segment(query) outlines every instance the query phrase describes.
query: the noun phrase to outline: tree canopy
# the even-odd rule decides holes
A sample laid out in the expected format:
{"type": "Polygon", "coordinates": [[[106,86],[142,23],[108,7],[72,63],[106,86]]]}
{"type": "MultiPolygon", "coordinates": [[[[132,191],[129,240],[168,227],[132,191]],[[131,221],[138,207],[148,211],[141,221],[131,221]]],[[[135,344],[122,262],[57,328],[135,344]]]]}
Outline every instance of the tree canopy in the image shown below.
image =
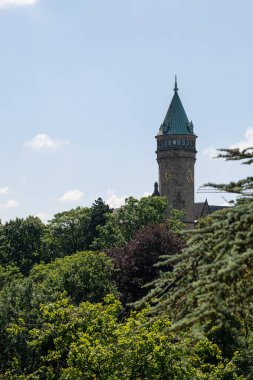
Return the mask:
{"type": "MultiPolygon", "coordinates": [[[[252,311],[253,299],[253,229],[253,205],[251,193],[251,180],[248,176],[246,189],[244,179],[233,185],[233,189],[238,191],[240,197],[235,206],[215,213],[200,221],[196,229],[187,233],[180,221],[181,212],[173,211],[167,214],[167,199],[160,197],[148,197],[138,200],[130,197],[120,209],[112,211],[100,198],[89,208],[80,207],[58,214],[45,226],[38,218],[16,219],[0,226],[0,379],[37,379],[88,379],[115,380],[121,378],[126,380],[139,379],[245,380],[252,378],[253,334],[252,311]],[[143,310],[133,311],[129,303],[137,300],[135,305],[143,310]]],[[[238,153],[227,150],[225,159],[243,159],[252,162],[251,151],[247,150],[238,157],[238,153]]],[[[216,185],[227,189],[231,189],[231,185],[216,185]]]]}
{"type": "MultiPolygon", "coordinates": [[[[184,245],[184,241],[181,237],[170,231],[166,225],[154,225],[153,224],[144,227],[140,230],[136,232],[135,236],[125,246],[113,248],[107,252],[114,262],[117,269],[116,274],[116,279],[123,303],[131,303],[141,298],[147,293],[147,289],[143,286],[157,278],[160,272],[160,269],[154,265],[160,260],[161,255],[173,255],[180,252],[184,245]]],[[[172,269],[172,265],[168,268],[172,269]]]]}
{"type": "MultiPolygon", "coordinates": [[[[173,271],[163,271],[161,275],[153,284],[153,290],[136,306],[140,306],[150,301],[152,305],[152,313],[166,313],[173,323],[173,329],[183,329],[192,327],[200,333],[210,337],[217,343],[226,357],[231,358],[237,351],[242,354],[238,360],[243,375],[251,373],[252,369],[250,364],[253,351],[252,321],[253,291],[253,205],[251,193],[245,194],[245,189],[240,187],[242,182],[233,186],[241,197],[235,206],[213,214],[194,231],[190,232],[186,246],[182,252],[160,262],[161,266],[174,265],[173,271]]],[[[252,164],[249,154],[240,153],[238,158],[238,151],[232,151],[228,150],[226,158],[235,159],[246,159],[252,164]]]]}
{"type": "Polygon", "coordinates": [[[132,197],[127,198],[124,206],[122,206],[111,214],[107,214],[107,220],[104,226],[98,226],[98,230],[99,234],[92,244],[92,248],[98,250],[115,247],[123,245],[133,238],[134,234],[143,227],[150,224],[160,223],[164,221],[164,212],[168,205],[167,199],[165,197],[153,196],[144,197],[139,200],[132,197]]]}
{"type": "Polygon", "coordinates": [[[234,371],[236,367],[232,361],[227,363],[223,359],[218,346],[207,340],[194,341],[191,336],[185,334],[181,336],[172,332],[167,331],[170,326],[170,321],[165,315],[156,317],[151,322],[146,310],[132,314],[124,321],[120,321],[118,317],[121,307],[120,303],[111,296],[107,296],[102,303],[94,304],[88,302],[82,303],[78,306],[73,305],[68,298],[63,296],[56,302],[41,306],[39,311],[40,315],[40,324],[34,328],[24,326],[22,319],[8,327],[8,332],[18,341],[20,336],[26,335],[28,339],[29,354],[25,367],[22,368],[17,348],[11,353],[9,367],[8,363],[4,363],[5,369],[0,379],[51,379],[74,380],[85,379],[116,380],[120,379],[129,380],[162,380],[166,379],[199,380],[239,379],[234,371]],[[187,349],[187,344],[192,346],[191,353],[187,349]]]}
{"type": "Polygon", "coordinates": [[[114,268],[112,262],[109,257],[102,253],[89,251],[83,251],[63,258],[59,258],[52,262],[47,264],[42,264],[34,266],[30,274],[30,279],[33,281],[34,285],[40,287],[43,292],[51,295],[55,298],[61,293],[65,291],[74,303],[79,303],[82,301],[87,300],[91,302],[100,302],[106,294],[117,294],[117,289],[114,281],[113,280],[114,268]]]}
{"type": "Polygon", "coordinates": [[[28,274],[32,266],[36,263],[40,262],[41,258],[42,242],[45,231],[45,227],[39,218],[31,216],[25,219],[17,218],[4,224],[0,224],[0,264],[6,265],[11,264],[18,266],[24,274],[28,274]]]}

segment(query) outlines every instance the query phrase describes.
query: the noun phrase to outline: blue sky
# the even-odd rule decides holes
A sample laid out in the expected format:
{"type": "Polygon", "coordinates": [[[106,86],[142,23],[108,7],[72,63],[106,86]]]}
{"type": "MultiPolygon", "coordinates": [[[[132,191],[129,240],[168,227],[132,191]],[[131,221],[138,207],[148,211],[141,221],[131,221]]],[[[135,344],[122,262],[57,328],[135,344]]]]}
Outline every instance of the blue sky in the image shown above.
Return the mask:
{"type": "MultiPolygon", "coordinates": [[[[88,206],[99,196],[116,206],[127,196],[132,195],[138,198],[152,191],[158,172],[155,153],[155,136],[164,117],[173,94],[174,74],[178,76],[179,94],[189,118],[193,120],[195,132],[198,136],[198,152],[195,170],[196,188],[207,182],[225,182],[250,175],[250,167],[211,159],[214,149],[238,144],[242,146],[253,145],[253,75],[253,4],[252,0],[77,0],[0,0],[0,128],[1,132],[0,147],[1,166],[0,185],[0,216],[3,221],[19,216],[38,215],[46,219],[58,212],[81,205],[88,206]]],[[[208,195],[209,203],[224,204],[221,195],[196,194],[196,201],[203,201],[208,195]]]]}

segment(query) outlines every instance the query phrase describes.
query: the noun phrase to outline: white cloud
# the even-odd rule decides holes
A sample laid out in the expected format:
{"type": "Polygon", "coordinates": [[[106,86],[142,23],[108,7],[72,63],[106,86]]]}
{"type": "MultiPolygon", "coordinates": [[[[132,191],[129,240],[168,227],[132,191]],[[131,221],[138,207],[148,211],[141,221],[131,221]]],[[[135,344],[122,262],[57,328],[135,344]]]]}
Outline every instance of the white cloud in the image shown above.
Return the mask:
{"type": "Polygon", "coordinates": [[[40,212],[37,214],[37,217],[41,219],[42,222],[46,224],[48,221],[48,220],[52,219],[52,215],[46,213],[40,212]]]}
{"type": "Polygon", "coordinates": [[[0,203],[0,209],[6,209],[13,208],[17,207],[18,203],[16,199],[11,199],[3,203],[0,203]]]}
{"type": "Polygon", "coordinates": [[[108,203],[111,208],[118,208],[125,204],[125,200],[127,197],[126,195],[120,196],[122,197],[115,195],[117,194],[110,194],[106,201],[107,205],[108,203]]]}
{"type": "Polygon", "coordinates": [[[253,147],[253,127],[248,127],[245,132],[244,137],[245,135],[246,139],[238,142],[238,143],[232,145],[228,148],[234,149],[235,148],[239,148],[241,150],[251,147],[253,147]]]}
{"type": "Polygon", "coordinates": [[[9,191],[9,187],[4,187],[0,188],[0,195],[4,195],[9,193],[10,189],[9,191]]]}
{"type": "Polygon", "coordinates": [[[84,193],[81,191],[77,189],[72,189],[74,190],[69,190],[63,194],[63,196],[58,199],[62,202],[68,203],[69,202],[80,202],[83,197],[84,193]]]}
{"type": "Polygon", "coordinates": [[[60,140],[54,140],[46,134],[37,134],[33,139],[29,141],[24,144],[34,150],[55,150],[62,146],[63,145],[67,144],[68,142],[60,140]]]}
{"type": "MultiPolygon", "coordinates": [[[[107,204],[112,208],[116,209],[121,207],[121,206],[125,205],[125,202],[128,197],[127,195],[117,196],[119,195],[115,194],[115,190],[108,190],[107,194],[108,194],[107,198],[105,202],[107,204]]],[[[144,192],[143,197],[147,197],[153,194],[150,192],[144,192]]]]}
{"type": "Polygon", "coordinates": [[[37,0],[0,0],[0,8],[11,7],[28,6],[35,4],[39,1],[37,0]]]}
{"type": "MultiPolygon", "coordinates": [[[[253,127],[248,127],[245,132],[244,134],[245,138],[245,140],[242,140],[237,143],[233,144],[228,147],[231,149],[238,148],[241,150],[251,147],[253,147],[253,127]]],[[[207,147],[209,148],[204,149],[202,153],[206,156],[210,158],[214,158],[215,157],[220,153],[212,147],[207,147]]]]}
{"type": "Polygon", "coordinates": [[[202,153],[206,156],[210,158],[213,158],[217,156],[218,154],[217,150],[212,147],[207,147],[209,148],[204,149],[202,153]]]}

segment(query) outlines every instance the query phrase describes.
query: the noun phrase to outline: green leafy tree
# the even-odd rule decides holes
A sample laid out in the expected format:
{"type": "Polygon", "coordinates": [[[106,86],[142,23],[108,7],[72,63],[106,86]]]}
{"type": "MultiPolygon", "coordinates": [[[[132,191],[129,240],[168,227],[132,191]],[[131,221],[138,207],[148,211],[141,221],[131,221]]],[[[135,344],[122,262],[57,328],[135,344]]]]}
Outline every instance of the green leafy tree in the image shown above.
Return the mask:
{"type": "Polygon", "coordinates": [[[44,239],[44,258],[47,263],[58,257],[63,257],[70,254],[87,249],[88,247],[88,243],[90,216],[90,208],[77,207],[77,208],[66,211],[56,214],[52,220],[47,224],[47,232],[44,239]]]}
{"type": "Polygon", "coordinates": [[[26,317],[30,324],[32,324],[33,314],[31,303],[32,295],[32,290],[28,278],[24,278],[20,272],[13,268],[1,268],[1,277],[2,281],[0,292],[0,373],[4,372],[8,369],[22,368],[22,363],[26,362],[28,358],[27,342],[28,338],[28,332],[26,328],[23,328],[23,322],[26,317]],[[8,329],[13,325],[17,326],[11,330],[8,329]]]}
{"type": "Polygon", "coordinates": [[[21,272],[27,275],[34,264],[40,262],[42,255],[42,242],[45,231],[45,226],[38,217],[29,216],[25,219],[17,218],[6,223],[0,225],[0,264],[12,264],[20,268],[21,272]]]}
{"type": "Polygon", "coordinates": [[[85,379],[116,380],[120,379],[127,380],[135,379],[144,380],[183,379],[196,380],[225,379],[224,374],[230,372],[223,361],[219,348],[210,342],[195,342],[185,335],[180,336],[166,330],[171,326],[167,316],[156,317],[151,321],[145,310],[139,313],[133,313],[126,321],[119,321],[118,316],[121,309],[120,303],[108,295],[103,302],[95,305],[88,302],[75,306],[66,298],[62,298],[56,302],[41,307],[41,326],[29,331],[30,337],[29,345],[32,351],[33,365],[24,369],[17,379],[85,379]],[[193,346],[191,351],[186,349],[187,344],[193,346]]]}
{"type": "Polygon", "coordinates": [[[102,300],[108,292],[117,295],[117,291],[115,283],[112,278],[114,269],[111,260],[104,254],[92,252],[81,252],[71,256],[67,256],[49,264],[42,264],[34,266],[29,277],[24,277],[17,268],[11,267],[4,268],[0,266],[0,372],[17,369],[17,371],[23,371],[23,369],[33,365],[33,358],[34,354],[31,350],[28,344],[29,340],[29,330],[38,327],[41,323],[41,316],[39,310],[41,304],[47,304],[51,302],[56,301],[60,298],[62,293],[68,294],[72,301],[77,304],[81,301],[88,300],[92,302],[98,302],[102,300]]]}
{"type": "Polygon", "coordinates": [[[169,210],[169,213],[168,218],[165,218],[165,223],[169,231],[173,233],[183,235],[183,232],[185,232],[185,225],[182,221],[185,214],[185,212],[184,210],[180,210],[174,209],[173,208],[169,210]]]}
{"type": "Polygon", "coordinates": [[[114,211],[114,213],[107,215],[107,221],[105,225],[97,228],[99,233],[99,235],[94,241],[92,245],[93,249],[99,249],[99,250],[123,245],[130,240],[139,229],[149,224],[160,223],[164,220],[164,212],[168,205],[167,199],[163,197],[149,196],[150,197],[145,197],[138,200],[132,197],[128,198],[124,206],[114,211]]]}
{"type": "Polygon", "coordinates": [[[41,264],[34,267],[31,272],[30,278],[37,287],[41,288],[41,292],[47,294],[53,300],[57,298],[57,295],[65,291],[72,301],[77,304],[82,301],[86,300],[92,302],[98,302],[102,300],[105,295],[109,293],[117,295],[117,290],[114,280],[113,282],[114,268],[112,262],[109,257],[102,253],[88,251],[83,252],[79,252],[70,256],[66,256],[63,258],[59,258],[48,264],[41,264]]]}

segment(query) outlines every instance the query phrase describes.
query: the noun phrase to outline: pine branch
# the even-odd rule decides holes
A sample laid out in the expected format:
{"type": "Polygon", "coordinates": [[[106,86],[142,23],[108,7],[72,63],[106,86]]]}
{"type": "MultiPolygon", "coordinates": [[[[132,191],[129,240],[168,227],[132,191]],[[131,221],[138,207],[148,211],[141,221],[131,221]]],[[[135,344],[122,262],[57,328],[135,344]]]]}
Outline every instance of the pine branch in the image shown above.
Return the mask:
{"type": "Polygon", "coordinates": [[[225,154],[220,153],[216,158],[224,158],[227,160],[225,161],[236,160],[246,160],[246,161],[241,163],[246,164],[252,164],[253,162],[253,147],[249,147],[241,151],[240,150],[239,148],[231,149],[218,149],[218,151],[223,152],[225,152],[225,154]]]}

